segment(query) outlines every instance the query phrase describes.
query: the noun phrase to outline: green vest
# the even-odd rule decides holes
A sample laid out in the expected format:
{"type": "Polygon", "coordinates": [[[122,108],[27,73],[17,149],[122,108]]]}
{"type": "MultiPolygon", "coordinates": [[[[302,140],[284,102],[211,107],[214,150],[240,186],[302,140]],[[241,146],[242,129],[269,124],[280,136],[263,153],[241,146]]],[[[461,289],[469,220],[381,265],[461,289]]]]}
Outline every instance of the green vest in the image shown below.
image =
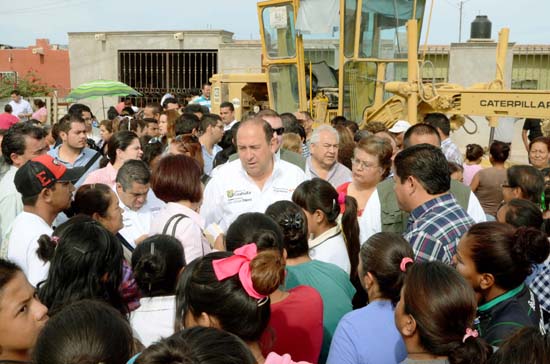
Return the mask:
{"type": "MultiPolygon", "coordinates": [[[[379,197],[381,208],[381,227],[383,232],[389,232],[402,233],[406,230],[409,214],[406,212],[399,209],[394,191],[394,179],[387,179],[377,184],[377,190],[379,197]]],[[[455,198],[460,206],[467,212],[471,191],[470,188],[455,180],[451,180],[451,185],[450,192],[455,198]]]]}

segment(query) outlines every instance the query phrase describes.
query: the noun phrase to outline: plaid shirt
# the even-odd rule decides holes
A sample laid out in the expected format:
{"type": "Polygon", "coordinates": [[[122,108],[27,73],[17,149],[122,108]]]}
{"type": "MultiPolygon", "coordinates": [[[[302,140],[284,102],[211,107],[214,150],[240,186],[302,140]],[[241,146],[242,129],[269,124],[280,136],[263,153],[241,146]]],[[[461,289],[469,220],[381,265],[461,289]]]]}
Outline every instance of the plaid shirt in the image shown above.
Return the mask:
{"type": "Polygon", "coordinates": [[[450,137],[441,142],[441,148],[447,160],[447,161],[456,163],[461,166],[462,166],[463,162],[463,158],[461,153],[459,149],[456,144],[454,144],[450,138],[450,137]]]}
{"type": "MultiPolygon", "coordinates": [[[[550,313],[550,262],[545,262],[547,263],[542,264],[540,270],[534,278],[530,284],[530,288],[537,298],[539,302],[542,309],[548,313],[550,313]]],[[[546,330],[550,332],[550,323],[547,322],[545,326],[546,330]]]]}
{"type": "Polygon", "coordinates": [[[407,228],[404,237],[411,245],[415,254],[417,261],[432,261],[437,260],[450,265],[459,240],[475,222],[457,202],[451,194],[445,194],[426,202],[413,210],[410,215],[407,228]]]}

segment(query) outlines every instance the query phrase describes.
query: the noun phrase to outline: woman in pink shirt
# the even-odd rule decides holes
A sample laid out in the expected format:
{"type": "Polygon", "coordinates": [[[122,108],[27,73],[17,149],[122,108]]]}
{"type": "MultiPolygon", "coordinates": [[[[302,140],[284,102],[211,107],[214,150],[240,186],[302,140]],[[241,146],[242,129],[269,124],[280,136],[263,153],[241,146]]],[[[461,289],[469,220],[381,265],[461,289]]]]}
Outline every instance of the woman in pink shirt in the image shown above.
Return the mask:
{"type": "Polygon", "coordinates": [[[123,165],[126,160],[136,159],[140,159],[143,154],[138,136],[134,132],[128,131],[121,131],[112,135],[109,141],[107,155],[109,161],[106,166],[90,173],[87,177],[83,184],[88,184],[101,183],[112,187],[116,181],[116,176],[120,167],[123,165]]]}
{"type": "Polygon", "coordinates": [[[34,104],[36,111],[32,114],[31,118],[40,121],[41,124],[44,124],[47,120],[47,113],[46,104],[40,99],[34,99],[34,104]]]}
{"type": "Polygon", "coordinates": [[[150,234],[167,234],[179,239],[184,249],[186,261],[190,261],[209,253],[211,249],[203,233],[204,225],[204,219],[198,214],[202,198],[203,188],[200,181],[201,175],[201,169],[195,160],[185,155],[167,155],[161,159],[152,174],[151,186],[156,196],[166,204],[151,224],[150,234]]]}

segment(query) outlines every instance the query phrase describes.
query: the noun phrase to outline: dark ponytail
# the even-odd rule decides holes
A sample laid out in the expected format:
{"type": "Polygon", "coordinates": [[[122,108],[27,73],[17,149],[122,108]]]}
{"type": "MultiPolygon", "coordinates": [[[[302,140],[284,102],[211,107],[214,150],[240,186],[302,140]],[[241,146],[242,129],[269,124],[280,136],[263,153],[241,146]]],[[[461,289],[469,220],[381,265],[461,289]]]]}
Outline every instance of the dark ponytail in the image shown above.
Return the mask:
{"type": "Polygon", "coordinates": [[[385,299],[389,299],[395,306],[399,300],[401,291],[407,270],[414,259],[414,253],[410,245],[400,234],[388,232],[381,232],[373,235],[364,243],[360,250],[361,264],[363,275],[365,275],[369,272],[376,278],[380,293],[385,299]]]}
{"type": "Polygon", "coordinates": [[[45,262],[49,262],[53,257],[58,240],[58,237],[52,236],[51,238],[48,234],[44,234],[39,237],[38,242],[39,247],[37,248],[36,253],[41,260],[45,262]]]}
{"type": "Polygon", "coordinates": [[[485,364],[492,352],[491,347],[476,334],[472,335],[465,334],[472,329],[477,307],[475,294],[470,285],[456,270],[440,262],[416,263],[407,266],[402,299],[403,311],[413,317],[416,323],[416,329],[421,347],[430,354],[440,356],[447,356],[450,364],[485,364]]]}
{"type": "MultiPolygon", "coordinates": [[[[357,274],[357,270],[359,259],[360,242],[359,237],[359,227],[357,215],[358,206],[355,198],[348,195],[349,196],[345,196],[345,210],[342,216],[341,225],[343,234],[344,234],[348,255],[350,260],[351,268],[350,277],[355,277],[357,274]]],[[[339,210],[339,203],[336,204],[339,210]]]]}
{"type": "Polygon", "coordinates": [[[449,352],[448,359],[450,364],[482,364],[487,362],[492,355],[493,351],[492,346],[490,345],[484,340],[478,337],[468,337],[463,343],[459,343],[456,347],[449,352]]]}

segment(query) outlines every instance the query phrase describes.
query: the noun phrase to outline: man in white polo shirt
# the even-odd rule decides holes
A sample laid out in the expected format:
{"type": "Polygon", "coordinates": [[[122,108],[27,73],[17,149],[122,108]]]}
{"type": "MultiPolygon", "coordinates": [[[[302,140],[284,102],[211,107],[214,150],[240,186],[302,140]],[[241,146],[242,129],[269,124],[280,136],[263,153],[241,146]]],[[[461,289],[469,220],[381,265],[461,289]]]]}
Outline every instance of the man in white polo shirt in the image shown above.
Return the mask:
{"type": "Polygon", "coordinates": [[[235,137],[239,159],[228,163],[222,166],[207,185],[204,194],[204,200],[201,210],[201,215],[206,219],[206,225],[213,223],[218,224],[224,232],[240,214],[246,212],[264,212],[267,207],[274,202],[281,200],[290,200],[294,190],[305,178],[304,172],[298,167],[273,156],[277,145],[271,126],[265,121],[259,118],[253,118],[240,123],[235,137]]]}
{"type": "Polygon", "coordinates": [[[74,189],[73,182],[79,179],[83,172],[83,167],[68,169],[60,162],[48,155],[44,154],[29,161],[17,170],[14,181],[16,188],[21,195],[24,207],[22,212],[17,216],[7,233],[7,238],[3,243],[7,243],[7,258],[18,264],[26,275],[30,283],[35,286],[47,277],[49,265],[40,259],[36,252],[38,245],[38,239],[42,234],[52,235],[52,224],[59,213],[70,206],[74,189]]]}
{"type": "Polygon", "coordinates": [[[133,248],[149,235],[150,229],[151,221],[166,203],[158,199],[150,188],[150,183],[151,173],[146,163],[140,160],[127,160],[118,171],[116,179],[115,191],[119,198],[119,205],[123,211],[123,221],[124,227],[119,233],[133,248]]]}

